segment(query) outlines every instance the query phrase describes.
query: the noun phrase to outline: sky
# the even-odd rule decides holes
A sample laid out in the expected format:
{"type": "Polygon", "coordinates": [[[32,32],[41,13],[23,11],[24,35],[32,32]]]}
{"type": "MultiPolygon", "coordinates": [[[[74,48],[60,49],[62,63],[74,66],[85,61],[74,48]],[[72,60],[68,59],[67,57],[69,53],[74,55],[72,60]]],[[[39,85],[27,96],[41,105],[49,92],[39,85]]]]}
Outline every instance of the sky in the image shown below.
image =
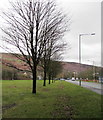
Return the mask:
{"type": "MultiPolygon", "coordinates": [[[[101,0],[56,0],[58,5],[61,9],[62,10],[66,13],[68,18],[71,18],[71,22],[72,22],[70,26],[70,31],[66,33],[63,39],[68,43],[68,47],[63,56],[63,61],[72,62],[79,62],[79,34],[88,34],[95,33],[95,35],[94,36],[88,35],[82,36],[81,39],[81,51],[82,51],[81,55],[82,61],[80,61],[84,64],[93,64],[93,60],[95,65],[101,65],[101,0]]],[[[8,2],[8,0],[0,0],[0,10],[2,7],[4,10],[6,5],[6,8],[9,7],[8,2]]],[[[0,49],[0,52],[4,51],[0,49]]],[[[1,43],[1,39],[0,41],[1,43]]]]}
{"type": "Polygon", "coordinates": [[[59,5],[62,7],[63,7],[64,12],[67,13],[68,11],[68,15],[71,16],[72,22],[71,26],[70,27],[71,30],[65,35],[65,39],[70,45],[71,49],[66,51],[65,55],[64,56],[64,60],[67,61],[75,62],[79,62],[79,34],[88,34],[95,33],[95,36],[88,35],[84,36],[82,36],[81,41],[81,57],[82,63],[90,64],[92,65],[94,60],[94,64],[97,65],[101,65],[101,1],[97,0],[82,0],[82,2],[79,0],[80,1],[75,0],[71,2],[72,1],[66,0],[58,0],[59,5]]]}

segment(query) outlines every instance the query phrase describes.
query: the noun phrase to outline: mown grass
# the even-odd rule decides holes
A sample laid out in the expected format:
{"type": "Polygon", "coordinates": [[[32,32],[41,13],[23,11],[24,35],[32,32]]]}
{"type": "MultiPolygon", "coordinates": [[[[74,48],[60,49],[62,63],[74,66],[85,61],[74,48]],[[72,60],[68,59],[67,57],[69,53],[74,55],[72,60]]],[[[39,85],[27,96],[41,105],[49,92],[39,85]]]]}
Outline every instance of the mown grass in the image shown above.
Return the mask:
{"type": "Polygon", "coordinates": [[[73,84],[63,81],[56,81],[55,83],[51,83],[49,86],[48,83],[46,87],[45,87],[42,86],[43,82],[41,79],[41,81],[37,81],[37,94],[35,95],[31,93],[32,89],[32,81],[30,80],[20,80],[6,81],[8,80],[1,82],[3,83],[2,87],[3,95],[3,118],[101,118],[101,97],[100,95],[89,90],[73,84]]]}
{"type": "Polygon", "coordinates": [[[0,79],[0,120],[2,117],[2,81],[0,79]]]}

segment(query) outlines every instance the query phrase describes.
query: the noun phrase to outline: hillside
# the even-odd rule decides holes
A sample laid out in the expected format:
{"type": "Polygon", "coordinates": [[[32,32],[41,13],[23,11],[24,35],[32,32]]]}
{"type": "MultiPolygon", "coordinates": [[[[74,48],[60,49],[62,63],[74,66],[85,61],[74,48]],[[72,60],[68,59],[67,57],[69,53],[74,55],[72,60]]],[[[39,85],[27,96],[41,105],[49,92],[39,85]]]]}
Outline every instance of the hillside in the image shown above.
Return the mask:
{"type": "MultiPolygon", "coordinates": [[[[2,60],[2,79],[11,79],[9,80],[14,79],[31,79],[32,74],[31,74],[29,66],[27,64],[16,57],[11,53],[3,53],[1,54],[0,52],[0,56],[3,56],[1,57],[0,58],[1,62],[2,60]],[[23,69],[24,71],[17,70],[16,68],[23,69]],[[10,66],[12,67],[8,67],[8,65],[10,66]]],[[[76,76],[78,77],[80,73],[80,64],[78,63],[73,62],[69,62],[59,61],[60,62],[62,66],[62,70],[61,73],[60,73],[55,77],[60,78],[66,78],[70,77],[70,78],[74,76],[76,77],[76,76]]],[[[90,65],[82,64],[81,65],[81,73],[82,77],[87,78],[89,75],[90,79],[91,79],[95,78],[93,77],[93,73],[98,73],[98,71],[100,75],[100,67],[96,67],[96,66],[94,67],[90,65]]],[[[37,71],[37,78],[39,79],[43,79],[44,73],[43,69],[40,64],[39,66],[38,64],[37,71]]],[[[23,59],[23,56],[21,55],[18,56],[22,59],[23,59]]],[[[17,53],[16,55],[18,55],[17,53]]]]}
{"type": "MultiPolygon", "coordinates": [[[[2,53],[2,60],[3,64],[8,62],[14,64],[16,67],[18,64],[19,68],[27,70],[25,69],[29,69],[28,65],[27,65],[16,57],[9,53],[2,53]]],[[[63,67],[63,71],[68,71],[73,72],[74,71],[79,72],[80,70],[80,64],[79,63],[71,62],[65,62],[61,61],[61,63],[63,67]]],[[[91,68],[92,66],[91,65],[81,64],[81,71],[84,71],[91,68]]],[[[1,57],[1,52],[0,55],[1,57]]]]}
{"type": "MultiPolygon", "coordinates": [[[[64,71],[68,71],[72,72],[76,71],[74,72],[79,72],[80,70],[80,64],[79,63],[71,62],[62,62],[63,68],[64,71]]],[[[84,71],[91,68],[93,67],[91,65],[81,64],[81,71],[84,71]]]]}
{"type": "MultiPolygon", "coordinates": [[[[29,69],[28,65],[23,62],[12,54],[8,53],[2,53],[2,65],[4,66],[8,65],[6,66],[12,66],[12,65],[16,67],[17,68],[19,68],[25,70],[29,70],[29,69]]],[[[22,56],[20,55],[21,60],[22,58],[22,56]]]]}

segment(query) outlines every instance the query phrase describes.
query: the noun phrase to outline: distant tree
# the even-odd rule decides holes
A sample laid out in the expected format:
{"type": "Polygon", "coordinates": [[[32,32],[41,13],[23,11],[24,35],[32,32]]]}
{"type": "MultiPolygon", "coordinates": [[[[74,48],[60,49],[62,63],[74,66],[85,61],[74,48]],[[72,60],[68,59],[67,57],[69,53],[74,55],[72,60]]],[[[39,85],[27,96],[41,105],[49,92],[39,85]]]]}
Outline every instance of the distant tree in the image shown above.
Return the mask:
{"type": "Polygon", "coordinates": [[[18,79],[18,77],[17,70],[4,69],[2,69],[2,79],[5,80],[14,80],[18,79]]]}
{"type": "MultiPolygon", "coordinates": [[[[7,12],[3,12],[4,16],[3,16],[7,23],[6,28],[1,28],[2,30],[5,34],[3,38],[4,44],[4,46],[1,46],[7,50],[7,51],[15,53],[14,52],[11,47],[7,47],[7,45],[5,46],[5,44],[7,44],[14,46],[22,55],[23,57],[19,56],[21,55],[14,54],[15,56],[24,62],[28,65],[29,69],[32,73],[33,79],[33,86],[32,93],[35,94],[36,92],[36,88],[37,68],[38,63],[39,65],[40,60],[43,56],[44,51],[48,49],[46,47],[47,45],[49,40],[53,39],[53,40],[61,36],[63,36],[68,27],[67,26],[66,16],[59,10],[54,2],[54,1],[47,0],[47,1],[41,0],[43,1],[37,0],[28,0],[26,1],[16,1],[15,3],[11,2],[12,9],[7,12]]],[[[12,67],[14,66],[12,65],[11,65],[12,67]]],[[[17,68],[17,69],[21,70],[18,68],[17,68]]]]}
{"type": "Polygon", "coordinates": [[[2,79],[5,80],[7,79],[10,80],[12,79],[12,72],[7,70],[2,70],[2,79]]]}
{"type": "Polygon", "coordinates": [[[78,76],[79,76],[84,79],[89,78],[87,79],[93,80],[93,71],[90,67],[90,69],[83,71],[81,73],[80,72],[78,76]]]}
{"type": "MultiPolygon", "coordinates": [[[[43,83],[44,87],[46,85],[46,81],[47,75],[48,73],[49,85],[50,83],[51,75],[52,71],[51,73],[52,69],[53,65],[54,65],[53,61],[56,61],[61,59],[61,55],[63,54],[63,50],[65,49],[67,44],[63,42],[59,42],[59,38],[61,37],[63,31],[64,31],[62,27],[59,33],[61,32],[61,34],[60,35],[55,33],[57,35],[54,37],[52,37],[56,39],[51,39],[48,43],[44,52],[43,60],[44,68],[43,66],[44,70],[44,85],[43,83]],[[56,37],[57,36],[59,37],[56,37]]],[[[56,69],[56,65],[55,63],[55,67],[56,69]]]]}
{"type": "Polygon", "coordinates": [[[63,78],[66,78],[64,79],[68,78],[72,78],[74,76],[73,72],[71,72],[65,71],[63,75],[63,78]]]}
{"type": "Polygon", "coordinates": [[[56,61],[51,61],[51,70],[50,68],[51,71],[50,72],[52,73],[47,75],[51,75],[51,78],[53,82],[54,78],[56,78],[58,74],[60,74],[62,71],[62,64],[60,62],[56,61]]]}

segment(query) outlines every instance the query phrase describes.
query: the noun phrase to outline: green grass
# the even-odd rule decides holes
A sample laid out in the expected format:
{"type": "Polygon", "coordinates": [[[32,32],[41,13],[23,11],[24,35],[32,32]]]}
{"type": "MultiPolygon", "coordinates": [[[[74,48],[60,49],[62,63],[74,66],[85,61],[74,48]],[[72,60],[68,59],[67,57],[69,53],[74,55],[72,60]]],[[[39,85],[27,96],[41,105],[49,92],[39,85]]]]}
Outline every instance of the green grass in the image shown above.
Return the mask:
{"type": "Polygon", "coordinates": [[[18,80],[10,81],[5,80],[2,82],[3,90],[3,118],[101,118],[101,97],[100,95],[89,90],[73,84],[63,81],[56,81],[55,83],[51,83],[49,86],[48,83],[46,87],[42,87],[43,81],[37,81],[37,94],[35,95],[31,93],[32,89],[32,81],[30,80],[18,80]]]}
{"type": "Polygon", "coordinates": [[[0,120],[2,117],[2,81],[0,79],[0,120]]]}

